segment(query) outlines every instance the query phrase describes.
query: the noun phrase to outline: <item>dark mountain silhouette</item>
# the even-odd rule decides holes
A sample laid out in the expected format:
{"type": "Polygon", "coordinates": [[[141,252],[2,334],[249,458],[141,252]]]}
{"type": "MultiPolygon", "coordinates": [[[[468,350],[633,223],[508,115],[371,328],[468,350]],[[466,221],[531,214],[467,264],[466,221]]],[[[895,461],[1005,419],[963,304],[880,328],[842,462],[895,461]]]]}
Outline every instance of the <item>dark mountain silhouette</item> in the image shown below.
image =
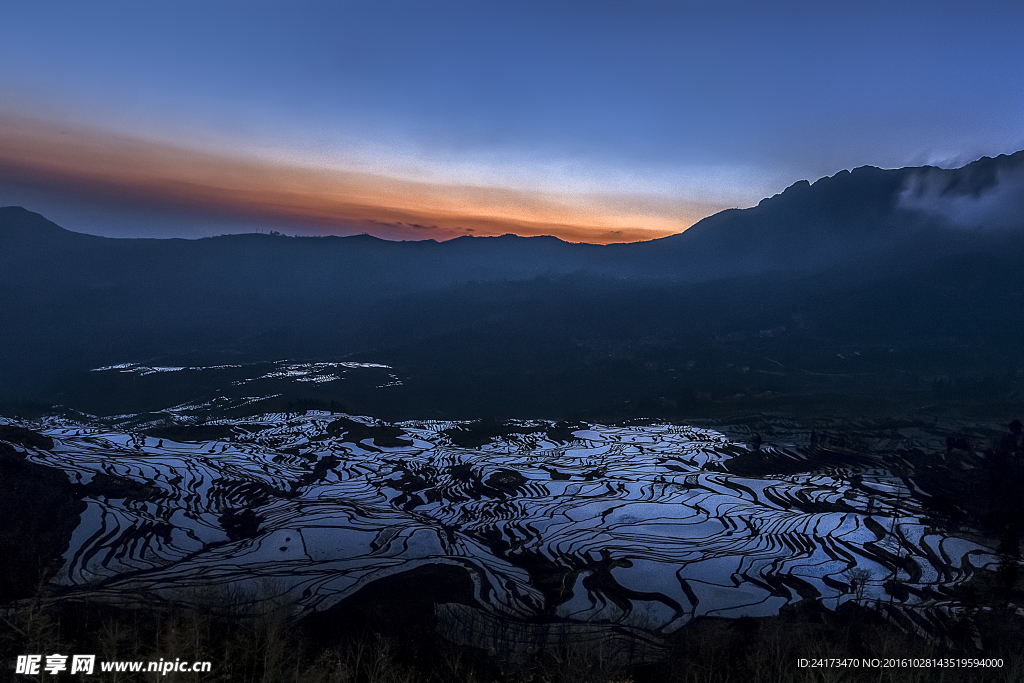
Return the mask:
{"type": "MultiPolygon", "coordinates": [[[[683,411],[761,396],[793,406],[814,396],[877,397],[880,386],[912,393],[950,386],[951,397],[1014,397],[1021,384],[1024,295],[1024,220],[1019,212],[1024,151],[947,170],[930,167],[891,170],[863,167],[811,183],[803,181],[749,209],[724,211],[675,236],[638,244],[600,246],[566,243],[552,237],[463,237],[447,242],[391,242],[367,236],[317,238],[254,234],[198,239],[109,239],[70,232],[21,207],[0,208],[0,400],[60,403],[100,410],[91,368],[121,362],[208,364],[293,359],[350,359],[389,363],[407,379],[400,389],[349,395],[311,392],[310,399],[357,401],[368,412],[416,415],[432,409],[459,417],[473,411],[561,414],[683,411]]],[[[104,411],[136,409],[148,388],[105,390],[104,411]]]]}
{"type": "MultiPolygon", "coordinates": [[[[786,270],[812,272],[833,268],[871,268],[890,264],[895,259],[909,258],[917,263],[950,255],[972,248],[1000,249],[1008,233],[977,229],[968,233],[941,215],[941,204],[931,212],[928,201],[962,199],[964,204],[981,203],[988,193],[994,194],[1001,182],[1024,191],[1024,151],[980,160],[956,170],[927,167],[886,170],[865,166],[813,182],[799,181],[778,195],[762,200],[756,208],[724,211],[699,222],[684,233],[635,246],[636,251],[657,260],[663,273],[671,268],[666,259],[685,264],[690,280],[786,270]]],[[[1020,213],[1015,228],[1024,229],[1024,213],[1020,213]]]]}
{"type": "Polygon", "coordinates": [[[927,194],[979,201],[1024,173],[1024,150],[1013,155],[982,159],[960,169],[946,170],[930,167],[885,170],[865,166],[811,183],[803,180],[748,210],[729,209],[701,221],[682,234],[643,243],[603,246],[566,243],[552,237],[463,237],[442,243],[433,241],[393,242],[364,235],[352,237],[288,237],[252,234],[190,240],[109,239],[71,233],[20,207],[0,208],[0,245],[4,246],[3,264],[10,280],[35,277],[45,270],[40,258],[71,277],[129,280],[144,276],[149,279],[188,268],[191,279],[263,283],[279,274],[288,282],[338,286],[372,295],[381,293],[381,283],[390,291],[445,286],[456,282],[526,279],[537,276],[584,272],[621,278],[699,281],[765,272],[793,271],[814,272],[830,268],[868,264],[908,253],[918,259],[952,254],[971,243],[990,246],[1006,236],[975,230],[970,235],[924,209],[927,194]]]}

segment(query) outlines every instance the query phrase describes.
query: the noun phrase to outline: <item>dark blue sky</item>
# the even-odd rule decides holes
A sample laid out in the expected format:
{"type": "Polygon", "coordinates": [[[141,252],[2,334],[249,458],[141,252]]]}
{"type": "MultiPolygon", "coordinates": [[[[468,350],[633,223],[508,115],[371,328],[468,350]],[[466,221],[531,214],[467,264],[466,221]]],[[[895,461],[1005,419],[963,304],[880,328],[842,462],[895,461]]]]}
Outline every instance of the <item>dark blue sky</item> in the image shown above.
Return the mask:
{"type": "MultiPolygon", "coordinates": [[[[0,44],[0,174],[0,204],[37,202],[38,209],[68,222],[78,216],[92,232],[191,235],[267,220],[341,232],[363,219],[408,224],[420,213],[440,238],[476,219],[477,231],[553,232],[606,242],[613,227],[623,229],[627,238],[671,232],[726,206],[748,206],[804,177],[811,180],[857,166],[955,165],[1024,147],[1024,3],[1016,2],[693,2],[264,2],[254,1],[42,2],[4,2],[4,39],[0,44]],[[247,197],[276,194],[274,202],[252,206],[247,197]],[[146,211],[172,218],[146,227],[146,211]],[[196,200],[181,185],[211,188],[196,200]],[[194,163],[182,160],[189,150],[206,155],[194,163]],[[311,219],[300,210],[304,202],[317,207],[311,219]],[[288,194],[296,183],[319,190],[288,194]],[[191,178],[181,168],[204,168],[191,178]],[[217,172],[236,178],[220,184],[217,172]]],[[[381,235],[409,237],[400,227],[381,235]]]]}

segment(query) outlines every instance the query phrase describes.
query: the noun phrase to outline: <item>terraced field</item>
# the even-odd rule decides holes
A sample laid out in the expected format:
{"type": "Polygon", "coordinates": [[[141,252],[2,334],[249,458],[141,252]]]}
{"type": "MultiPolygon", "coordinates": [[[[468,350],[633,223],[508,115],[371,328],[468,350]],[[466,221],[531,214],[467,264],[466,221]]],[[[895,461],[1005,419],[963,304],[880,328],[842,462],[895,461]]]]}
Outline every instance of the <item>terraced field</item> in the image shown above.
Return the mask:
{"type": "Polygon", "coordinates": [[[53,418],[28,425],[54,439],[52,451],[27,448],[29,461],[63,471],[84,489],[86,506],[55,581],[75,592],[132,604],[156,595],[188,595],[212,587],[269,599],[288,599],[303,613],[326,610],[378,580],[429,565],[466,573],[474,585],[472,598],[437,608],[469,633],[485,620],[510,619],[523,623],[604,624],[666,636],[701,614],[733,617],[775,614],[786,603],[813,597],[832,609],[847,600],[894,602],[925,628],[956,608],[950,589],[969,578],[975,568],[996,563],[991,549],[925,525],[913,486],[869,460],[823,467],[792,447],[763,445],[755,455],[792,473],[745,477],[730,471],[730,463],[751,457],[751,446],[732,442],[716,431],[672,425],[621,427],[536,421],[505,424],[503,435],[487,435],[470,423],[410,422],[388,425],[365,418],[310,412],[302,416],[278,414],[215,421],[200,427],[149,427],[122,415],[120,429],[53,418]]]}

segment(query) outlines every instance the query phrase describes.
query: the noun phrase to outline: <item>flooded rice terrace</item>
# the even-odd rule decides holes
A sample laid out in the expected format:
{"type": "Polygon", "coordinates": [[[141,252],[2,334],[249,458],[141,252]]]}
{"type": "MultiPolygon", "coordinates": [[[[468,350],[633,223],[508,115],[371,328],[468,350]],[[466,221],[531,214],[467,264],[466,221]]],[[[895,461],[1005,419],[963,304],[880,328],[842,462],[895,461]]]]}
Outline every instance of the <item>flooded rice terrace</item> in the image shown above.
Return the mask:
{"type": "MultiPolygon", "coordinates": [[[[53,451],[28,449],[31,462],[62,470],[90,493],[55,582],[93,597],[127,600],[211,587],[247,591],[259,599],[286,598],[306,613],[328,609],[376,581],[430,565],[445,565],[472,578],[473,598],[436,608],[468,626],[497,618],[575,624],[614,624],[665,636],[701,615],[730,617],[772,615],[788,603],[812,597],[832,609],[850,599],[895,601],[925,623],[955,606],[948,598],[951,587],[968,579],[974,568],[995,563],[991,550],[924,525],[912,489],[885,469],[868,466],[807,467],[804,473],[753,477],[730,473],[730,461],[753,449],[712,430],[670,425],[620,427],[535,421],[507,423],[504,435],[482,436],[465,422],[378,423],[368,418],[311,412],[218,420],[201,427],[165,427],[144,432],[51,419],[30,425],[53,439],[53,451]],[[902,587],[894,599],[883,586],[894,579],[902,587]]],[[[805,458],[800,449],[763,445],[762,454],[792,462],[805,458]]]]}

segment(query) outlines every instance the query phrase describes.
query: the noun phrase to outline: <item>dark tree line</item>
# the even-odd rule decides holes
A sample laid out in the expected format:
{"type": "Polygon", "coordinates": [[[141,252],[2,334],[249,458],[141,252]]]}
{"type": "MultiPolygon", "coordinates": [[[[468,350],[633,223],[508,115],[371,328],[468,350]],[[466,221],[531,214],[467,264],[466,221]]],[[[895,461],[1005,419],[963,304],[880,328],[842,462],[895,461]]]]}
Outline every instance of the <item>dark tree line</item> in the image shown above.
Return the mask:
{"type": "Polygon", "coordinates": [[[987,526],[1000,536],[999,550],[1002,558],[998,574],[1000,587],[1007,593],[1012,593],[1019,576],[1020,545],[1021,535],[1024,530],[1024,505],[1021,497],[1024,490],[1024,432],[1020,420],[1014,420],[1010,425],[1010,433],[1003,436],[997,445],[986,454],[984,467],[986,490],[984,498],[987,526]]]}
{"type": "Polygon", "coordinates": [[[1007,433],[986,449],[977,452],[965,438],[954,436],[947,437],[945,458],[937,463],[935,458],[922,453],[911,454],[909,458],[913,465],[914,482],[928,495],[924,502],[931,515],[947,524],[970,526],[997,539],[1000,564],[997,573],[997,588],[1006,599],[1014,595],[1020,575],[1021,539],[1024,528],[1024,430],[1019,420],[1013,420],[1007,433]]]}

